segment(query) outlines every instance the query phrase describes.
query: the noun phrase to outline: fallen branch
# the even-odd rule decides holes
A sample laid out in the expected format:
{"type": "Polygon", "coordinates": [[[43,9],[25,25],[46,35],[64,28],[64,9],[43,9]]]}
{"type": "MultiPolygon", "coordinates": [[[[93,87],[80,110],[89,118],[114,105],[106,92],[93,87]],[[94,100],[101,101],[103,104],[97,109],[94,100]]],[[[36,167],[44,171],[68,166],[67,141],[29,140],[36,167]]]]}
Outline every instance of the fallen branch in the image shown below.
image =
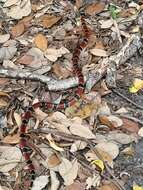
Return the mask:
{"type": "MultiPolygon", "coordinates": [[[[132,35],[128,40],[126,43],[119,52],[118,54],[111,56],[107,58],[102,59],[102,61],[98,64],[98,68],[94,69],[90,71],[89,72],[87,76],[85,76],[85,80],[87,84],[87,90],[89,90],[106,74],[108,66],[113,62],[118,66],[125,63],[128,59],[132,57],[142,45],[141,40],[139,35],[132,35]]],[[[51,91],[65,90],[69,88],[74,87],[78,85],[78,79],[75,77],[70,78],[62,80],[56,80],[50,77],[42,75],[37,74],[33,72],[26,71],[20,70],[22,71],[16,70],[12,70],[8,69],[0,68],[0,77],[3,78],[23,79],[25,79],[33,81],[38,81],[46,84],[48,89],[51,91]]]]}

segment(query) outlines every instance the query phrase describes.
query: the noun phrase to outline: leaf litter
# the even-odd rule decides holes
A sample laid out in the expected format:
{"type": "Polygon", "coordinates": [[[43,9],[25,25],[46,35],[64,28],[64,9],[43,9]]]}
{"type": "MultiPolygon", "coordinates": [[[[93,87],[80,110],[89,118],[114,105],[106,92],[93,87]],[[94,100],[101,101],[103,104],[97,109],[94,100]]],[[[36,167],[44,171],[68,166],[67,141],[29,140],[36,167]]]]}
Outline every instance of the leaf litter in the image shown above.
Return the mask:
{"type": "MultiPolygon", "coordinates": [[[[33,154],[31,155],[35,168],[38,177],[34,180],[33,190],[46,188],[50,185],[50,190],[63,189],[72,190],[74,189],[81,190],[97,188],[99,190],[117,190],[120,183],[122,184],[120,190],[124,186],[129,189],[140,190],[143,185],[141,175],[137,176],[134,172],[142,161],[142,144],[143,130],[141,124],[143,120],[142,112],[128,103],[127,99],[121,99],[113,93],[112,88],[108,87],[106,79],[102,75],[94,86],[87,83],[84,96],[75,105],[68,108],[64,111],[52,111],[49,113],[41,109],[36,109],[32,119],[29,122],[28,137],[33,147],[33,154]],[[118,176],[124,171],[130,174],[132,179],[126,180],[118,176]],[[130,158],[135,160],[131,170],[126,167],[126,161],[130,164],[130,158]],[[49,134],[39,133],[35,133],[38,130],[47,130],[49,134]],[[118,178],[115,184],[111,183],[114,176],[118,178]],[[110,171],[107,170],[106,163],[114,174],[110,176],[110,171]],[[122,165],[125,165],[122,170],[122,165]]],[[[123,46],[130,36],[139,33],[142,37],[142,29],[141,18],[143,2],[125,2],[125,1],[114,3],[109,1],[106,5],[104,2],[89,2],[82,0],[76,0],[75,4],[70,1],[59,1],[56,3],[53,1],[40,1],[36,5],[34,1],[26,0],[4,0],[2,4],[5,22],[0,23],[1,34],[0,35],[0,61],[3,68],[8,69],[26,70],[39,72],[43,69],[42,75],[49,76],[55,79],[65,79],[72,76],[72,53],[77,43],[81,30],[80,25],[75,23],[78,15],[74,12],[85,5],[86,22],[92,33],[92,39],[87,49],[82,52],[80,59],[80,64],[83,69],[83,73],[87,76],[94,72],[98,77],[97,68],[101,62],[119,51],[123,46]]],[[[10,186],[16,188],[17,182],[25,189],[22,185],[26,174],[25,170],[26,166],[23,160],[21,152],[19,148],[19,130],[21,123],[21,117],[24,105],[28,105],[37,99],[44,100],[43,94],[47,94],[46,98],[51,101],[63,98],[67,95],[74,95],[75,91],[73,89],[67,93],[63,92],[47,93],[47,88],[38,82],[23,80],[9,80],[0,78],[0,118],[2,122],[0,124],[0,170],[4,176],[7,185],[0,179],[1,186],[4,190],[10,186]]],[[[143,85],[141,55],[137,55],[116,69],[116,89],[125,96],[137,103],[142,104],[142,93],[143,85]]],[[[114,80],[111,76],[110,81],[114,80]]]]}

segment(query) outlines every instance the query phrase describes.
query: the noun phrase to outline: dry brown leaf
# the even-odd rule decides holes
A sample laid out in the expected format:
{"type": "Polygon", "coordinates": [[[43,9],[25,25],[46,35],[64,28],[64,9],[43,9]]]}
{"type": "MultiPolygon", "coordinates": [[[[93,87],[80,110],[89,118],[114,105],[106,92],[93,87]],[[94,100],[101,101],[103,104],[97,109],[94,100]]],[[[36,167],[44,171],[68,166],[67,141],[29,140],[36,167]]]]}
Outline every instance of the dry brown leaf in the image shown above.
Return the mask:
{"type": "Polygon", "coordinates": [[[127,17],[127,18],[131,16],[132,16],[132,8],[127,8],[129,9],[123,9],[119,12],[118,16],[121,17],[125,17],[123,18],[127,17]]]}
{"type": "Polygon", "coordinates": [[[58,77],[61,79],[64,79],[70,76],[71,74],[71,72],[65,68],[59,63],[55,63],[53,66],[53,71],[56,75],[58,77]]]}
{"type": "Polygon", "coordinates": [[[94,109],[95,110],[97,107],[95,103],[89,103],[91,104],[87,104],[80,109],[80,110],[74,115],[79,117],[83,119],[84,119],[90,116],[94,109]]]}
{"type": "Polygon", "coordinates": [[[2,107],[6,107],[8,104],[5,100],[1,99],[0,100],[0,109],[2,107]]]}
{"type": "Polygon", "coordinates": [[[112,131],[108,133],[107,138],[109,141],[114,141],[121,144],[128,144],[132,142],[137,140],[137,137],[135,135],[131,135],[130,133],[130,135],[123,133],[120,132],[119,134],[119,131],[112,131]]]}
{"type": "Polygon", "coordinates": [[[0,91],[0,96],[5,96],[9,98],[11,97],[5,92],[0,91]]]}
{"type": "Polygon", "coordinates": [[[76,1],[75,5],[78,10],[81,6],[82,8],[83,2],[83,0],[76,0],[76,1]]]}
{"type": "Polygon", "coordinates": [[[18,134],[10,135],[6,136],[2,141],[3,143],[12,144],[18,144],[19,142],[19,134],[17,133],[18,134]]]}
{"type": "Polygon", "coordinates": [[[94,55],[95,56],[103,57],[107,57],[108,55],[108,54],[105,50],[96,48],[94,48],[90,50],[90,53],[94,55]]]}
{"type": "Polygon", "coordinates": [[[85,190],[85,184],[83,183],[81,183],[77,181],[74,182],[74,183],[66,187],[66,190],[85,190]]]}
{"type": "Polygon", "coordinates": [[[17,63],[24,65],[28,65],[31,64],[34,59],[34,57],[30,55],[27,55],[27,54],[23,56],[17,60],[17,63]]]}
{"type": "Polygon", "coordinates": [[[121,119],[117,117],[112,115],[108,116],[103,115],[99,115],[99,119],[101,123],[107,126],[112,129],[114,129],[118,127],[122,126],[123,123],[121,119]]]}
{"type": "Polygon", "coordinates": [[[51,27],[58,22],[61,18],[59,15],[58,17],[54,16],[45,14],[46,15],[41,16],[40,19],[40,23],[44,26],[42,27],[49,28],[51,27]]]}
{"type": "MultiPolygon", "coordinates": [[[[103,161],[107,162],[110,167],[113,168],[113,160],[110,154],[109,153],[102,150],[98,148],[95,149],[99,152],[99,153],[101,156],[103,160],[103,161]]],[[[99,159],[102,159],[100,158],[95,154],[96,153],[91,150],[89,150],[85,155],[86,159],[91,162],[91,161],[99,159]]]]}
{"type": "Polygon", "coordinates": [[[81,118],[77,117],[72,120],[73,122],[73,124],[72,122],[69,128],[71,133],[75,135],[77,135],[81,137],[83,137],[89,139],[94,139],[95,137],[95,136],[89,128],[90,127],[85,126],[80,123],[82,122],[81,118]]]}
{"type": "Polygon", "coordinates": [[[45,53],[45,57],[49,59],[50,61],[54,62],[60,57],[61,57],[66,54],[69,53],[69,50],[63,46],[58,49],[52,48],[48,48],[45,53]]]}
{"type": "Polygon", "coordinates": [[[138,123],[135,122],[125,118],[122,119],[123,123],[122,128],[132,133],[138,133],[139,129],[139,127],[138,123]]]}
{"type": "Polygon", "coordinates": [[[20,23],[16,24],[16,25],[12,27],[11,32],[11,33],[13,37],[14,38],[19,36],[23,34],[25,30],[25,27],[23,23],[20,23]]]}
{"type": "Polygon", "coordinates": [[[40,50],[45,51],[47,49],[48,41],[46,37],[42,34],[40,34],[40,33],[36,35],[34,39],[34,42],[37,48],[42,49],[40,50]]]}
{"type": "Polygon", "coordinates": [[[114,185],[116,184],[111,183],[110,184],[104,185],[99,188],[99,190],[118,190],[120,189],[116,186],[114,185]]]}
{"type": "Polygon", "coordinates": [[[0,78],[0,85],[3,85],[9,82],[9,79],[5,78],[0,78]]]}
{"type": "Polygon", "coordinates": [[[30,26],[31,25],[31,21],[33,17],[31,16],[26,16],[28,17],[24,17],[21,21],[20,19],[19,23],[23,23],[26,28],[30,26]]]}
{"type": "Polygon", "coordinates": [[[92,3],[94,4],[90,4],[90,5],[86,7],[86,13],[92,15],[93,14],[97,14],[103,11],[105,6],[105,4],[103,3],[92,3]]]}
{"type": "Polygon", "coordinates": [[[112,158],[113,159],[114,159],[118,156],[119,152],[119,147],[117,146],[118,145],[112,142],[102,142],[100,143],[99,143],[94,147],[108,153],[112,158]]]}
{"type": "Polygon", "coordinates": [[[62,177],[64,180],[64,184],[67,185],[71,185],[74,181],[74,179],[76,179],[78,171],[78,163],[76,159],[75,158],[72,162],[66,159],[67,158],[62,158],[62,162],[59,166],[59,172],[62,177]]]}
{"type": "Polygon", "coordinates": [[[49,169],[50,168],[51,168],[55,167],[61,163],[61,161],[57,155],[58,154],[53,153],[50,157],[48,157],[47,161],[49,169]]]}

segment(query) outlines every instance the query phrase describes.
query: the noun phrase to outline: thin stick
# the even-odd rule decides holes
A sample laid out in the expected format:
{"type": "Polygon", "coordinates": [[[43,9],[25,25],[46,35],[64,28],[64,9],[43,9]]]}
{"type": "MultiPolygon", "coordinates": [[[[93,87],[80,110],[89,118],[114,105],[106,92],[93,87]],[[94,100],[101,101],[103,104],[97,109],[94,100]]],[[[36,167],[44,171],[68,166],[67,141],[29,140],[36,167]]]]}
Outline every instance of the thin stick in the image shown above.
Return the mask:
{"type": "Polygon", "coordinates": [[[130,99],[128,98],[124,95],[119,92],[115,89],[113,89],[111,90],[119,96],[126,100],[130,103],[135,106],[139,109],[143,110],[143,107],[134,102],[130,99]]]}

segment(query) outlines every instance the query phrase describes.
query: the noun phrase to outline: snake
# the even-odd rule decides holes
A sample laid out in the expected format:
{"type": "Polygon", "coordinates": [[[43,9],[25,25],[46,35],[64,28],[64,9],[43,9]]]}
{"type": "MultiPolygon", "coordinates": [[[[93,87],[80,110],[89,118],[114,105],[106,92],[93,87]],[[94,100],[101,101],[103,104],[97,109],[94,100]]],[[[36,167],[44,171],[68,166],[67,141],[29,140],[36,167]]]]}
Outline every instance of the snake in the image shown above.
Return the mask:
{"type": "Polygon", "coordinates": [[[72,59],[72,65],[73,69],[72,70],[74,75],[77,76],[78,80],[78,85],[75,91],[75,92],[74,96],[67,100],[67,99],[62,100],[59,104],[51,103],[52,102],[40,101],[38,102],[33,104],[33,105],[27,107],[25,112],[23,113],[22,117],[21,121],[22,120],[20,128],[20,148],[28,169],[30,180],[29,190],[32,188],[34,180],[35,180],[36,176],[35,168],[30,157],[31,157],[31,153],[28,150],[27,136],[26,133],[29,121],[32,116],[32,114],[36,108],[38,108],[48,110],[64,110],[64,109],[73,105],[79,100],[84,93],[85,86],[84,77],[82,73],[82,71],[78,64],[81,52],[85,49],[89,41],[90,33],[90,31],[86,24],[85,19],[85,15],[84,13],[80,13],[81,24],[83,36],[81,41],[77,43],[76,47],[73,52],[72,59]]]}

